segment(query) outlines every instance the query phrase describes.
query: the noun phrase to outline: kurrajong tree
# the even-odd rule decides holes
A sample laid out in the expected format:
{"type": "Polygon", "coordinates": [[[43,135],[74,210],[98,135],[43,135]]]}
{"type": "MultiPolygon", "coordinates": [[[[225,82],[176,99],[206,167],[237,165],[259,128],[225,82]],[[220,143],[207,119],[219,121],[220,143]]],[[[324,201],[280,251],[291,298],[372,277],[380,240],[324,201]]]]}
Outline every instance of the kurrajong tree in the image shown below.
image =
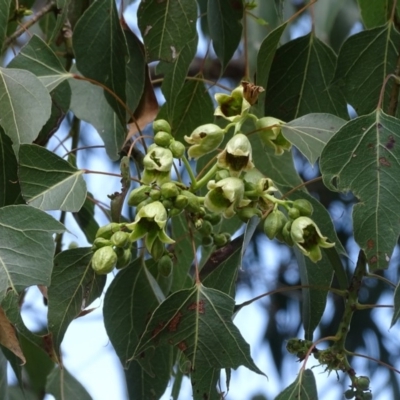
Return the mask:
{"type": "MultiPolygon", "coordinates": [[[[90,398],[84,388],[63,367],[60,346],[71,321],[90,312],[89,305],[103,293],[107,274],[115,276],[105,293],[103,309],[105,329],[126,372],[127,388],[131,399],[159,399],[173,379],[173,398],[177,398],[184,375],[190,378],[195,400],[229,398],[230,371],[243,365],[257,374],[264,374],[251,358],[250,348],[233,322],[236,313],[245,313],[247,305],[272,293],[235,305],[235,288],[244,253],[256,231],[294,250],[301,283],[278,291],[301,290],[304,336],[288,340],[286,349],[300,360],[298,377],[276,399],[314,399],[318,397],[313,371],[307,366],[311,358],[346,382],[345,398],[371,399],[374,391],[367,372],[352,367],[356,349],[349,346],[348,334],[357,313],[383,305],[363,303],[359,294],[365,280],[381,280],[392,292],[393,326],[400,315],[400,290],[379,271],[387,269],[400,232],[400,126],[398,102],[400,83],[400,58],[399,7],[394,0],[359,0],[345,6],[357,15],[359,10],[365,29],[347,38],[341,2],[320,0],[294,6],[285,1],[203,0],[144,0],[137,4],[137,27],[127,18],[131,1],[97,0],[60,0],[44,1],[0,0],[0,42],[3,58],[0,74],[0,287],[0,398],[7,399],[6,366],[8,360],[25,392],[42,399],[47,392],[59,399],[90,398]],[[352,192],[357,200],[352,213],[352,232],[360,250],[356,267],[348,272],[345,252],[326,207],[309,193],[309,186],[320,179],[331,192],[352,192]],[[39,286],[48,307],[47,332],[30,332],[19,314],[27,287],[39,286]],[[97,156],[82,138],[81,120],[91,124],[99,133],[107,157],[120,165],[120,171],[92,171],[79,165],[82,160],[97,156]],[[109,205],[98,200],[98,194],[86,191],[85,175],[98,173],[104,190],[111,175],[121,180],[121,191],[109,194],[109,205]],[[342,304],[338,323],[327,335],[314,334],[321,323],[329,292],[336,294],[342,304]],[[70,245],[63,240],[68,213],[72,214],[90,246],[70,245]],[[301,157],[321,172],[312,182],[303,180],[294,166],[293,155],[301,157]],[[288,33],[303,16],[310,16],[312,32],[292,40],[288,33]],[[40,359],[42,382],[29,385],[24,369],[33,370],[40,359]],[[209,47],[204,57],[196,56],[200,29],[209,47]],[[99,225],[94,216],[99,209],[110,222],[99,225]],[[160,87],[165,100],[160,106],[153,87],[160,87]],[[24,350],[28,345],[43,354],[35,358],[24,350]],[[220,382],[221,370],[226,370],[227,382],[220,382]],[[55,146],[55,133],[62,144],[55,146]],[[356,111],[349,117],[348,105],[356,111]]],[[[13,393],[14,398],[23,398],[22,391],[13,393]]]]}

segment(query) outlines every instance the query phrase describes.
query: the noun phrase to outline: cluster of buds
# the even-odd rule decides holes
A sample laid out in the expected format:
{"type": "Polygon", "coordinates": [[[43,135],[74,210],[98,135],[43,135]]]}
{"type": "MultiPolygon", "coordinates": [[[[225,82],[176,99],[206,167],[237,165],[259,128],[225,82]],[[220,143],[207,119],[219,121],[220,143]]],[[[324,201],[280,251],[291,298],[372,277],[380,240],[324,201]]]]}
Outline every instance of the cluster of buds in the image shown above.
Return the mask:
{"type": "Polygon", "coordinates": [[[344,394],[346,399],[367,400],[372,400],[373,396],[370,390],[370,379],[366,376],[361,376],[353,378],[352,387],[345,392],[344,394]]]}

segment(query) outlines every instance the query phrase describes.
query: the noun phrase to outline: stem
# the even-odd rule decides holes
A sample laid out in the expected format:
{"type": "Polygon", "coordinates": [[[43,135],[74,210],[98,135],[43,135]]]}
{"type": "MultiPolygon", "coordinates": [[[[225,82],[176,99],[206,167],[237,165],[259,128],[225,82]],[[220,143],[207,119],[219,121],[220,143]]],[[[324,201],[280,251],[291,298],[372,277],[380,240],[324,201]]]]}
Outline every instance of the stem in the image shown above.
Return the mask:
{"type": "Polygon", "coordinates": [[[182,160],[189,175],[191,182],[191,186],[194,187],[197,185],[197,182],[192,170],[191,165],[185,155],[184,157],[183,155],[182,160]]]}
{"type": "MultiPolygon", "coordinates": [[[[85,174],[95,174],[111,176],[115,177],[122,178],[122,175],[120,174],[113,173],[101,171],[89,170],[85,169],[83,170],[85,174]]],[[[136,179],[138,178],[131,177],[130,180],[140,183],[140,180],[136,179]]]]}
{"type": "Polygon", "coordinates": [[[195,191],[206,185],[210,179],[214,176],[217,171],[218,168],[216,164],[215,164],[207,173],[190,188],[194,191],[195,191]]]}
{"type": "Polygon", "coordinates": [[[35,14],[33,15],[31,19],[24,24],[12,34],[7,38],[5,40],[2,48],[2,52],[16,39],[24,33],[42,17],[49,12],[56,8],[56,1],[52,0],[40,10],[35,14]]]}

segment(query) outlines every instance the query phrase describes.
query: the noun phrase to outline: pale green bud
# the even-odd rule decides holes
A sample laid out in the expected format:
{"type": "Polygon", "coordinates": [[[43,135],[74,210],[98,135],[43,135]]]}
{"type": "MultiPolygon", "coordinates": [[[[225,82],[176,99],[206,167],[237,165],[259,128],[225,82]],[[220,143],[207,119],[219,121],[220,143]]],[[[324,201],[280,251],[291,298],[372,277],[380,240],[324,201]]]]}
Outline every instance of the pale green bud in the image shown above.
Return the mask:
{"type": "Polygon", "coordinates": [[[170,149],[172,153],[174,158],[178,158],[178,159],[182,158],[185,152],[185,148],[184,144],[178,141],[175,140],[170,143],[169,148],[170,149]]]}
{"type": "Polygon", "coordinates": [[[99,237],[106,239],[110,239],[113,234],[121,229],[121,224],[113,222],[99,228],[96,234],[96,238],[100,238],[99,237]]]}
{"type": "Polygon", "coordinates": [[[111,241],[114,246],[120,247],[122,248],[126,246],[129,242],[129,234],[126,232],[119,231],[119,232],[114,233],[111,238],[111,241]]]}
{"type": "Polygon", "coordinates": [[[117,261],[117,256],[112,247],[108,245],[107,247],[103,247],[95,251],[95,252],[92,258],[91,265],[94,271],[98,274],[102,275],[107,274],[113,270],[117,261]]]}
{"type": "Polygon", "coordinates": [[[128,248],[123,251],[123,253],[119,256],[118,257],[116,265],[116,268],[119,269],[126,268],[124,267],[128,266],[131,261],[132,256],[130,247],[128,248]]]}
{"type": "Polygon", "coordinates": [[[167,120],[162,119],[158,119],[153,122],[153,131],[156,133],[162,131],[164,131],[168,133],[169,134],[171,134],[171,127],[167,120]]]}
{"type": "Polygon", "coordinates": [[[136,188],[131,191],[128,198],[128,205],[131,206],[136,206],[140,203],[148,198],[151,189],[150,186],[144,185],[141,186],[136,188]]]}
{"type": "Polygon", "coordinates": [[[187,143],[191,144],[188,150],[188,154],[189,158],[197,159],[202,156],[216,150],[223,140],[225,131],[217,125],[213,124],[207,124],[200,126],[193,131],[190,136],[185,136],[184,138],[187,143]]]}
{"type": "Polygon", "coordinates": [[[311,216],[313,212],[313,208],[311,203],[308,200],[304,199],[298,199],[293,202],[293,207],[297,208],[299,211],[301,216],[311,216]]]}
{"type": "Polygon", "coordinates": [[[171,182],[167,182],[162,185],[160,189],[161,193],[161,196],[166,199],[168,199],[173,198],[178,196],[180,192],[178,188],[175,183],[171,182]]]}
{"type": "Polygon", "coordinates": [[[264,222],[264,232],[269,239],[271,240],[277,236],[277,234],[281,233],[283,228],[287,221],[287,219],[283,212],[277,209],[271,212],[266,218],[264,222]]]}
{"type": "Polygon", "coordinates": [[[173,139],[173,137],[168,133],[164,131],[159,131],[154,137],[154,143],[158,146],[166,148],[168,147],[173,139]]]}
{"type": "Polygon", "coordinates": [[[173,268],[173,263],[171,257],[167,254],[165,255],[163,255],[158,262],[157,268],[158,266],[158,271],[160,274],[161,275],[166,278],[166,277],[170,276],[171,273],[173,268]]]}

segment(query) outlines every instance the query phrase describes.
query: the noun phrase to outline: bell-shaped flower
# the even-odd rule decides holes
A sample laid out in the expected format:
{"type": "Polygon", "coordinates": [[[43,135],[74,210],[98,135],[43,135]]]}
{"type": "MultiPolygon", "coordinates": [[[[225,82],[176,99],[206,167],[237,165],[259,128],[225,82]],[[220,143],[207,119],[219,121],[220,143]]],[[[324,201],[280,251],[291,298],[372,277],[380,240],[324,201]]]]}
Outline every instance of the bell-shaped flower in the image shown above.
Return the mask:
{"type": "Polygon", "coordinates": [[[304,255],[308,256],[314,263],[322,259],[321,248],[329,248],[334,247],[335,243],[329,242],[327,237],[323,236],[315,222],[311,218],[302,216],[294,220],[291,225],[290,234],[293,241],[304,255]]]}
{"type": "Polygon", "coordinates": [[[145,237],[145,245],[148,251],[152,254],[152,249],[157,239],[163,243],[171,244],[175,242],[166,234],[165,229],[168,217],[167,212],[162,203],[158,201],[153,202],[143,206],[138,212],[133,223],[125,225],[131,231],[129,239],[133,242],[145,237]]]}
{"type": "Polygon", "coordinates": [[[204,206],[210,211],[223,214],[225,218],[230,218],[235,214],[236,208],[247,206],[251,201],[243,198],[244,194],[244,184],[241,179],[233,177],[229,177],[216,182],[213,180],[208,183],[207,187],[209,191],[205,197],[204,202],[204,206]]]}
{"type": "Polygon", "coordinates": [[[235,122],[239,120],[243,115],[247,113],[251,106],[251,104],[245,98],[243,92],[243,87],[239,86],[232,91],[230,95],[219,93],[215,94],[215,98],[218,104],[218,105],[214,113],[214,115],[222,117],[230,121],[235,122]]]}
{"type": "Polygon", "coordinates": [[[209,123],[198,127],[192,132],[190,136],[185,136],[184,138],[187,143],[191,144],[188,150],[188,154],[189,158],[193,159],[197,159],[202,156],[216,150],[223,140],[225,131],[217,125],[209,123]]]}
{"type": "Polygon", "coordinates": [[[151,145],[148,149],[147,153],[143,160],[144,168],[144,172],[141,181],[145,184],[150,184],[156,182],[159,186],[170,180],[170,173],[173,163],[173,157],[172,153],[169,149],[157,146],[158,145],[151,145]]]}
{"type": "Polygon", "coordinates": [[[282,155],[285,150],[291,150],[291,144],[283,135],[281,131],[281,125],[285,124],[284,122],[276,118],[270,117],[265,117],[257,120],[256,125],[261,141],[266,145],[274,149],[276,155],[282,155]]]}
{"type": "Polygon", "coordinates": [[[221,168],[229,169],[230,175],[235,177],[239,176],[242,171],[247,171],[255,167],[252,161],[252,148],[249,140],[245,134],[239,133],[231,138],[228,142],[224,150],[218,155],[217,160],[218,166],[221,168]]]}

